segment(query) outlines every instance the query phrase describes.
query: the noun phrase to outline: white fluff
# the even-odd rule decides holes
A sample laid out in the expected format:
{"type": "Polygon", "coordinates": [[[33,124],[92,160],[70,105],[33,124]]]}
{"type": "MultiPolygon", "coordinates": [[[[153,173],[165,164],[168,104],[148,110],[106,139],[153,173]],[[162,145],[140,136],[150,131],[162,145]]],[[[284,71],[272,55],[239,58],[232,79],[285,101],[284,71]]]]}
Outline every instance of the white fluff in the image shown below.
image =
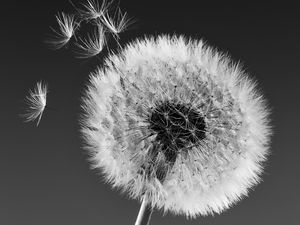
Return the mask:
{"type": "MultiPolygon", "coordinates": [[[[82,133],[86,141],[86,147],[90,152],[92,165],[103,172],[107,181],[113,185],[127,192],[131,197],[140,199],[146,193],[152,206],[178,214],[183,214],[189,217],[209,214],[220,213],[248,194],[249,189],[259,182],[263,167],[263,163],[268,155],[268,145],[271,132],[268,117],[269,113],[264,100],[260,93],[256,90],[255,84],[242,70],[239,66],[231,62],[229,58],[207,46],[201,41],[187,39],[181,36],[160,36],[156,38],[139,39],[129,45],[118,54],[112,55],[107,59],[105,69],[100,68],[92,74],[83,101],[82,133]],[[172,167],[168,167],[167,175],[164,182],[160,182],[153,174],[147,176],[141,172],[141,166],[149,162],[148,150],[155,143],[155,136],[151,135],[145,118],[158,103],[166,100],[170,100],[184,104],[188,103],[195,107],[201,115],[205,116],[205,121],[207,125],[206,138],[190,148],[186,154],[179,153],[175,163],[172,167]]],[[[153,166],[154,170],[165,163],[163,154],[159,154],[153,166]]]]}
{"type": "Polygon", "coordinates": [[[38,126],[45,108],[46,106],[47,94],[48,90],[48,86],[47,84],[42,82],[43,81],[38,81],[34,90],[29,90],[29,94],[30,95],[26,96],[26,102],[28,105],[27,112],[21,116],[25,117],[25,122],[30,122],[36,120],[37,120],[37,126],[38,126]]]}
{"type": "Polygon", "coordinates": [[[103,14],[100,18],[103,24],[107,27],[108,31],[115,35],[118,39],[119,38],[119,34],[125,31],[128,27],[134,23],[134,21],[128,17],[126,12],[124,13],[123,14],[119,8],[117,12],[116,10],[116,15],[113,17],[112,17],[107,13],[103,14]]]}
{"type": "Polygon", "coordinates": [[[95,56],[102,52],[102,51],[106,44],[106,40],[105,31],[102,25],[100,24],[98,24],[98,25],[92,33],[87,35],[87,38],[83,40],[82,41],[82,38],[80,43],[76,43],[77,48],[78,47],[76,51],[78,59],[79,58],[87,58],[95,56]]]}
{"type": "Polygon", "coordinates": [[[47,40],[48,43],[55,49],[59,49],[65,46],[70,40],[75,33],[75,30],[79,27],[79,23],[76,22],[75,17],[74,15],[70,14],[66,14],[62,12],[56,16],[56,18],[58,25],[58,29],[50,28],[53,30],[54,34],[52,38],[47,40]]]}
{"type": "Polygon", "coordinates": [[[75,8],[79,13],[80,17],[84,20],[92,20],[100,18],[102,16],[108,11],[109,7],[112,3],[112,1],[110,2],[105,1],[107,0],[103,0],[101,6],[97,0],[87,0],[87,2],[82,4],[83,8],[81,9],[78,8],[73,5],[75,8]]]}
{"type": "Polygon", "coordinates": [[[134,20],[128,17],[127,12],[123,13],[119,7],[116,8],[112,14],[110,8],[113,2],[114,1],[109,1],[103,0],[101,6],[97,0],[87,0],[86,3],[82,3],[80,8],[76,7],[70,0],[70,2],[74,7],[77,12],[76,15],[72,14],[59,13],[56,17],[58,24],[58,28],[56,29],[51,28],[54,33],[51,38],[45,41],[55,49],[60,49],[68,44],[73,36],[74,36],[76,48],[75,51],[77,54],[78,58],[87,58],[95,56],[102,52],[102,51],[106,45],[109,38],[108,34],[111,33],[117,44],[121,47],[118,41],[120,33],[124,32],[128,27],[134,23],[134,20]],[[88,24],[93,26],[92,32],[87,34],[85,38],[79,37],[79,43],[74,32],[78,31],[81,24],[86,25],[88,24]]]}

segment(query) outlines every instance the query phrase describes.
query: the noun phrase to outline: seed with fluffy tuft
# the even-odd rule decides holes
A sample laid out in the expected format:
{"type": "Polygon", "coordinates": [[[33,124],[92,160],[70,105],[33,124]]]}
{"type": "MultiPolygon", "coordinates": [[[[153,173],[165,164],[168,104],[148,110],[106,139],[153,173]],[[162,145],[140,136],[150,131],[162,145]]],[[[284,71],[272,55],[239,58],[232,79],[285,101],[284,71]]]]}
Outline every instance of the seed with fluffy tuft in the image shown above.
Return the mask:
{"type": "Polygon", "coordinates": [[[228,58],[197,40],[188,40],[183,37],[160,36],[156,38],[139,39],[129,45],[119,54],[111,55],[106,61],[105,69],[99,69],[91,75],[89,84],[83,99],[82,133],[86,141],[87,148],[92,154],[91,160],[94,167],[100,169],[111,184],[128,192],[131,197],[140,199],[146,193],[150,204],[167,211],[192,217],[209,214],[220,213],[235,203],[248,193],[249,189],[259,182],[265,160],[268,153],[268,146],[271,132],[268,117],[269,113],[264,98],[257,92],[254,82],[236,65],[231,62],[228,58]]]}
{"type": "Polygon", "coordinates": [[[42,116],[46,106],[47,98],[48,87],[47,83],[40,81],[39,82],[38,81],[34,90],[29,90],[29,94],[25,99],[28,106],[26,113],[21,115],[25,118],[25,122],[30,122],[36,120],[37,120],[37,127],[39,124],[42,116]]]}
{"type": "Polygon", "coordinates": [[[55,49],[59,49],[65,46],[70,41],[72,37],[75,33],[75,30],[79,27],[79,23],[77,22],[76,21],[75,16],[71,14],[66,14],[62,12],[56,16],[56,20],[57,20],[59,26],[58,29],[55,29],[51,28],[54,33],[54,36],[47,40],[46,39],[46,43],[48,43],[55,49]]]}

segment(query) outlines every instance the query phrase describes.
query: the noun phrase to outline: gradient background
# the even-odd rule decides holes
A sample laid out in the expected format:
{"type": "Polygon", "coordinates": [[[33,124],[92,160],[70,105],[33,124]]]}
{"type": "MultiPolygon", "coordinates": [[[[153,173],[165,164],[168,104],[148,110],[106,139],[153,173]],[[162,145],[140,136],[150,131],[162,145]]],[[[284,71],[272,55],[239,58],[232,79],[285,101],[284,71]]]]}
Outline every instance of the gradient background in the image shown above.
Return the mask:
{"type": "MultiPolygon", "coordinates": [[[[0,225],[95,225],[134,224],[139,207],[139,203],[111,189],[95,171],[91,171],[86,160],[87,156],[81,148],[77,120],[79,113],[79,100],[89,73],[102,60],[98,58],[83,60],[76,59],[70,50],[51,51],[42,41],[50,31],[49,26],[55,26],[55,14],[60,10],[69,11],[73,9],[67,0],[45,1],[10,1],[1,2],[0,69],[1,134],[0,151],[0,225]],[[23,99],[40,78],[45,80],[51,85],[47,104],[59,111],[45,111],[39,127],[32,123],[23,123],[19,116],[24,110],[23,99]]],[[[157,1],[121,0],[121,8],[137,19],[136,26],[121,36],[121,43],[126,43],[134,38],[149,34],[171,33],[184,34],[197,38],[203,38],[211,45],[231,54],[232,58],[242,62],[247,72],[257,79],[273,110],[272,118],[275,129],[271,148],[272,152],[267,164],[262,183],[252,190],[249,196],[221,215],[202,217],[192,220],[186,220],[183,216],[165,215],[155,210],[151,224],[164,225],[200,224],[211,225],[252,225],[256,224],[289,225],[299,224],[300,180],[299,116],[300,20],[300,8],[285,1],[277,5],[253,4],[249,1],[233,4],[225,3],[219,4],[202,1],[187,1],[161,0],[157,1]]]]}

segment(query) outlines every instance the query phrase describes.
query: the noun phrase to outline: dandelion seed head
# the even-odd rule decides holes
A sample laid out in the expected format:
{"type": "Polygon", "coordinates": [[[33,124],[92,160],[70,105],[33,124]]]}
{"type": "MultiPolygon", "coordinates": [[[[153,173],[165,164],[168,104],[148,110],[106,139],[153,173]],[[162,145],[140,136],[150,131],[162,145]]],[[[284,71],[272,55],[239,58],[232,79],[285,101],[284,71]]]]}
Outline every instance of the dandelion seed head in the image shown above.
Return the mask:
{"type": "Polygon", "coordinates": [[[229,58],[208,46],[201,41],[187,39],[182,36],[160,36],[156,38],[139,39],[128,45],[118,54],[110,55],[106,62],[105,68],[100,68],[91,75],[89,84],[83,99],[83,108],[82,131],[88,149],[92,156],[90,160],[94,168],[101,169],[109,183],[129,193],[130,197],[139,199],[146,193],[151,205],[160,209],[189,217],[220,213],[248,194],[249,189],[259,182],[268,151],[269,138],[271,133],[268,117],[269,113],[264,98],[257,92],[255,84],[239,66],[231,62],[229,58]]]}
{"type": "Polygon", "coordinates": [[[25,97],[27,98],[25,100],[28,106],[28,107],[25,114],[21,115],[25,118],[25,122],[31,122],[35,120],[37,120],[37,126],[38,126],[45,108],[46,106],[46,102],[48,89],[48,85],[42,81],[38,81],[34,90],[29,90],[29,95],[25,97]]]}

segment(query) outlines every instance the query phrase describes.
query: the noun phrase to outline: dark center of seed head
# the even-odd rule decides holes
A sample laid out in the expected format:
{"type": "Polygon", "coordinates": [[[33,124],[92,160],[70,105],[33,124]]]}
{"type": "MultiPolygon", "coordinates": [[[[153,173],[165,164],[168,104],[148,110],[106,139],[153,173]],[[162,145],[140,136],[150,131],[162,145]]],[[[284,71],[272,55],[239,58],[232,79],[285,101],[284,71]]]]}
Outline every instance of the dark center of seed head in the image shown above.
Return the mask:
{"type": "Polygon", "coordinates": [[[152,149],[152,155],[155,156],[160,150],[164,155],[167,163],[168,163],[172,166],[175,162],[179,151],[188,151],[189,147],[195,144],[205,138],[205,131],[206,127],[205,122],[203,116],[199,114],[196,110],[188,106],[183,104],[175,103],[168,101],[166,101],[159,104],[154,108],[152,113],[148,119],[150,124],[149,128],[156,136],[155,143],[155,148],[152,149]]]}

